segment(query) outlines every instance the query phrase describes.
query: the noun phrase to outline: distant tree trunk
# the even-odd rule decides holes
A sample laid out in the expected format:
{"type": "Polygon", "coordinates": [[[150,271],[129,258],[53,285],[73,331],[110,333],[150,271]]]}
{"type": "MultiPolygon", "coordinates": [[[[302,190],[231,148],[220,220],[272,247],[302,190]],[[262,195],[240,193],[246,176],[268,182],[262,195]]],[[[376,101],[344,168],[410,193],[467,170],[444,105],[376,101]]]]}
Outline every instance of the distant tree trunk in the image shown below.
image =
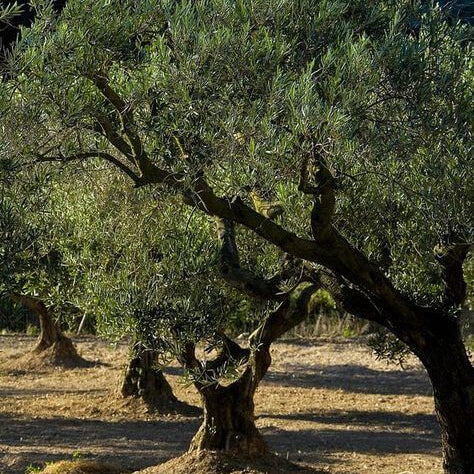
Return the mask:
{"type": "Polygon", "coordinates": [[[159,409],[178,402],[172,391],[170,384],[168,383],[161,370],[156,368],[156,353],[152,351],[148,350],[139,351],[134,348],[134,354],[131,358],[121,387],[121,393],[123,397],[134,397],[142,399],[150,408],[159,409]]]}
{"type": "Polygon", "coordinates": [[[444,470],[448,474],[474,474],[474,369],[467,355],[457,322],[450,318],[441,318],[438,314],[432,317],[438,319],[438,324],[435,330],[431,329],[424,334],[415,335],[416,342],[410,345],[425,366],[432,382],[436,414],[441,428],[444,470]]]}
{"type": "Polygon", "coordinates": [[[42,359],[42,363],[57,366],[70,367],[83,366],[88,364],[77,352],[71,340],[63,334],[58,324],[45,304],[39,298],[18,294],[12,294],[11,296],[14,301],[20,303],[30,310],[38,315],[40,323],[40,334],[36,344],[31,353],[26,356],[29,361],[25,361],[25,367],[34,365],[35,358],[42,359]]]}
{"type": "Polygon", "coordinates": [[[38,353],[53,346],[53,345],[58,344],[72,345],[70,339],[65,336],[60,329],[58,323],[55,321],[45,305],[40,300],[32,300],[27,306],[38,314],[40,322],[40,333],[39,338],[33,352],[38,353]]]}

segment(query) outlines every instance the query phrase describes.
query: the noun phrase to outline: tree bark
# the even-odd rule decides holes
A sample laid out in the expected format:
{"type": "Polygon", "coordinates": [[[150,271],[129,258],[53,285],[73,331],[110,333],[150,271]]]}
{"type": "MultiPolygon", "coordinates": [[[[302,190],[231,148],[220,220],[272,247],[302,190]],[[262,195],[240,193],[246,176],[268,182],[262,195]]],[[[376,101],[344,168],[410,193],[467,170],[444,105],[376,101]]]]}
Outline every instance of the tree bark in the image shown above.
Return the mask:
{"type": "Polygon", "coordinates": [[[202,397],[204,408],[204,420],[190,447],[190,451],[204,449],[229,451],[245,456],[257,456],[267,452],[267,447],[255,424],[254,411],[254,394],[260,382],[266,373],[271,363],[270,347],[273,341],[306,318],[312,307],[311,296],[318,287],[309,283],[302,283],[289,294],[287,300],[281,303],[276,310],[271,313],[257,330],[249,336],[249,342],[256,350],[244,349],[222,334],[224,348],[221,354],[213,361],[203,366],[194,356],[194,348],[190,346],[183,358],[188,369],[200,371],[204,375],[218,373],[223,364],[231,359],[235,361],[245,360],[246,365],[243,374],[234,382],[225,386],[216,381],[209,383],[200,381],[198,376],[195,385],[202,397]]]}
{"type": "Polygon", "coordinates": [[[315,276],[323,287],[327,289],[339,304],[347,311],[357,317],[378,323],[388,328],[401,340],[408,345],[412,352],[420,359],[427,371],[433,387],[435,409],[441,432],[444,470],[448,474],[474,474],[474,368],[468,356],[462,339],[458,318],[444,310],[436,310],[427,308],[415,309],[420,320],[430,322],[422,326],[415,323],[410,326],[394,320],[390,325],[390,316],[384,313],[374,301],[356,287],[345,284],[342,280],[327,272],[315,276]]]}
{"type": "Polygon", "coordinates": [[[202,424],[191,443],[189,451],[209,450],[230,452],[244,456],[252,457],[264,454],[268,451],[266,444],[255,424],[254,405],[254,397],[255,391],[260,381],[270,364],[268,355],[268,362],[263,366],[264,357],[257,356],[250,361],[248,367],[240,378],[229,385],[225,386],[219,384],[207,385],[195,384],[202,398],[204,409],[204,419],[202,424]]]}
{"type": "Polygon", "coordinates": [[[131,357],[121,388],[121,393],[123,397],[134,397],[142,399],[150,408],[158,409],[171,404],[179,402],[174,395],[170,385],[164,376],[161,370],[156,368],[156,355],[153,351],[145,350],[137,353],[131,357]]]}
{"type": "Polygon", "coordinates": [[[435,410],[441,430],[444,469],[447,474],[474,474],[474,368],[469,359],[465,349],[457,322],[447,317],[440,324],[421,339],[423,343],[421,348],[419,342],[413,349],[423,363],[428,372],[432,383],[434,394],[435,410]]]}
{"type": "Polygon", "coordinates": [[[33,351],[34,352],[38,353],[56,344],[69,344],[65,341],[69,341],[72,344],[69,338],[65,337],[60,329],[58,324],[54,319],[44,304],[44,303],[37,301],[32,304],[35,309],[40,321],[40,333],[38,341],[33,351]]]}

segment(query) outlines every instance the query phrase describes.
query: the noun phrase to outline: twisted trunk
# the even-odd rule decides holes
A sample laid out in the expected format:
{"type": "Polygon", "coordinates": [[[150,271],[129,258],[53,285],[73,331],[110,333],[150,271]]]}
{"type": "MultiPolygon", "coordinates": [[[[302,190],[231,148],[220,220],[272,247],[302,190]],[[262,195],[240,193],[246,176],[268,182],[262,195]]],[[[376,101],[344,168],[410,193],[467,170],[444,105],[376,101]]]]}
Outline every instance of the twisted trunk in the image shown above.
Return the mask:
{"type": "MultiPolygon", "coordinates": [[[[267,447],[255,424],[254,407],[254,394],[260,382],[266,373],[271,363],[270,348],[272,343],[287,331],[303,321],[313,309],[312,296],[318,287],[308,282],[303,282],[291,291],[255,332],[249,336],[250,346],[255,348],[254,352],[242,348],[222,333],[223,350],[215,360],[204,366],[194,357],[194,346],[189,345],[182,358],[188,369],[200,371],[203,375],[218,373],[229,360],[238,361],[246,360],[244,373],[230,385],[224,386],[217,382],[206,384],[198,380],[195,384],[202,398],[204,407],[204,420],[190,447],[190,451],[203,449],[231,451],[246,456],[257,456],[267,452],[267,447]]],[[[224,243],[224,257],[233,257],[233,268],[227,265],[228,273],[238,276],[240,281],[245,280],[241,277],[244,273],[240,267],[234,238],[232,225],[224,222],[219,228],[220,236],[224,243]]],[[[253,277],[244,279],[251,282],[252,293],[256,288],[266,288],[260,294],[267,294],[272,287],[270,282],[253,277]]],[[[225,264],[232,258],[225,258],[225,264]]]]}
{"type": "Polygon", "coordinates": [[[120,390],[123,397],[133,397],[140,398],[150,407],[157,409],[178,402],[177,398],[174,395],[170,385],[164,376],[161,370],[156,368],[156,356],[155,352],[147,350],[138,352],[131,358],[120,390]]]}
{"type": "Polygon", "coordinates": [[[203,402],[204,410],[204,421],[190,444],[190,451],[198,450],[228,451],[246,456],[257,456],[267,452],[267,447],[255,424],[254,405],[253,397],[258,384],[250,371],[228,386],[210,386],[198,388],[203,402]]]}
{"type": "Polygon", "coordinates": [[[91,365],[88,361],[84,360],[77,352],[75,347],[70,339],[63,334],[58,323],[51,314],[51,310],[38,298],[14,293],[10,295],[12,299],[38,315],[40,322],[40,334],[36,344],[32,351],[17,359],[8,363],[8,368],[15,370],[32,370],[43,367],[61,367],[66,368],[83,367],[91,365]]]}
{"type": "Polygon", "coordinates": [[[35,301],[28,305],[31,309],[35,310],[39,317],[40,323],[40,334],[36,345],[32,352],[39,353],[55,345],[62,346],[65,348],[71,348],[75,351],[71,340],[63,334],[56,320],[55,321],[45,305],[40,301],[35,301]]]}
{"type": "Polygon", "coordinates": [[[354,315],[385,326],[407,345],[423,364],[427,371],[433,387],[435,409],[441,432],[444,470],[448,474],[474,474],[474,369],[468,356],[462,339],[458,320],[448,309],[442,310],[411,305],[405,308],[411,319],[393,318],[389,307],[373,297],[369,298],[366,293],[325,271],[319,281],[345,310],[354,315]]]}

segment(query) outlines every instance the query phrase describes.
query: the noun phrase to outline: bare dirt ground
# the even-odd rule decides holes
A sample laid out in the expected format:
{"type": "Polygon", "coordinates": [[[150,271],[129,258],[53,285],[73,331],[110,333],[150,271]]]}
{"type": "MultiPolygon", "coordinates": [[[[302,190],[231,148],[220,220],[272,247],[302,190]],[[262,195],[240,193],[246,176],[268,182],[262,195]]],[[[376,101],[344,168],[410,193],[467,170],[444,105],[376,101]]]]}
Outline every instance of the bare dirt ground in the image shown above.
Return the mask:
{"type": "MultiPolygon", "coordinates": [[[[441,474],[439,433],[434,416],[430,385],[424,372],[414,361],[409,361],[405,369],[375,360],[363,343],[348,341],[334,343],[315,339],[280,342],[274,345],[272,366],[256,397],[257,422],[271,449],[283,458],[305,466],[335,474],[375,473],[380,474],[441,474]]],[[[136,470],[159,464],[184,452],[199,424],[199,416],[149,414],[139,405],[127,405],[115,398],[114,391],[123,372],[127,354],[127,345],[112,345],[94,338],[75,339],[80,355],[101,365],[77,369],[9,373],[0,370],[0,474],[23,474],[28,465],[39,466],[45,463],[79,456],[136,470]]],[[[34,338],[21,336],[0,336],[0,364],[25,353],[34,343],[34,338]]],[[[193,388],[182,384],[179,367],[170,367],[167,374],[177,396],[188,404],[199,405],[199,397],[193,388]]]]}

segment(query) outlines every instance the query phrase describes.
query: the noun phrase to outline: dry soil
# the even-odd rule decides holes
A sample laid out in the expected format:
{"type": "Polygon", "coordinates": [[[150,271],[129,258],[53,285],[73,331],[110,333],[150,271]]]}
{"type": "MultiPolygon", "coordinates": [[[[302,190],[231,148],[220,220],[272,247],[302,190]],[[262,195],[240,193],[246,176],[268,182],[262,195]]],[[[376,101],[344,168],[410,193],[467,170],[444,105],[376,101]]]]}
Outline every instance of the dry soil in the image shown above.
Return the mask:
{"type": "MultiPolygon", "coordinates": [[[[256,396],[257,423],[271,449],[281,457],[304,466],[333,474],[441,474],[440,446],[438,429],[434,416],[430,385],[425,373],[413,359],[403,368],[375,360],[364,343],[350,340],[334,342],[315,339],[283,341],[274,345],[272,366],[256,396]]],[[[85,359],[98,363],[92,367],[67,370],[63,369],[9,372],[0,368],[0,474],[23,474],[28,466],[41,466],[48,462],[81,457],[137,470],[162,463],[183,453],[199,424],[199,417],[179,413],[168,415],[147,413],[141,404],[128,404],[116,398],[114,393],[124,369],[127,355],[127,344],[113,345],[94,338],[74,339],[79,352],[85,359]]],[[[34,345],[34,338],[12,335],[0,337],[0,362],[10,362],[34,345]]],[[[199,398],[194,388],[183,384],[180,370],[176,365],[166,372],[178,398],[189,404],[199,406],[199,398]]]]}

